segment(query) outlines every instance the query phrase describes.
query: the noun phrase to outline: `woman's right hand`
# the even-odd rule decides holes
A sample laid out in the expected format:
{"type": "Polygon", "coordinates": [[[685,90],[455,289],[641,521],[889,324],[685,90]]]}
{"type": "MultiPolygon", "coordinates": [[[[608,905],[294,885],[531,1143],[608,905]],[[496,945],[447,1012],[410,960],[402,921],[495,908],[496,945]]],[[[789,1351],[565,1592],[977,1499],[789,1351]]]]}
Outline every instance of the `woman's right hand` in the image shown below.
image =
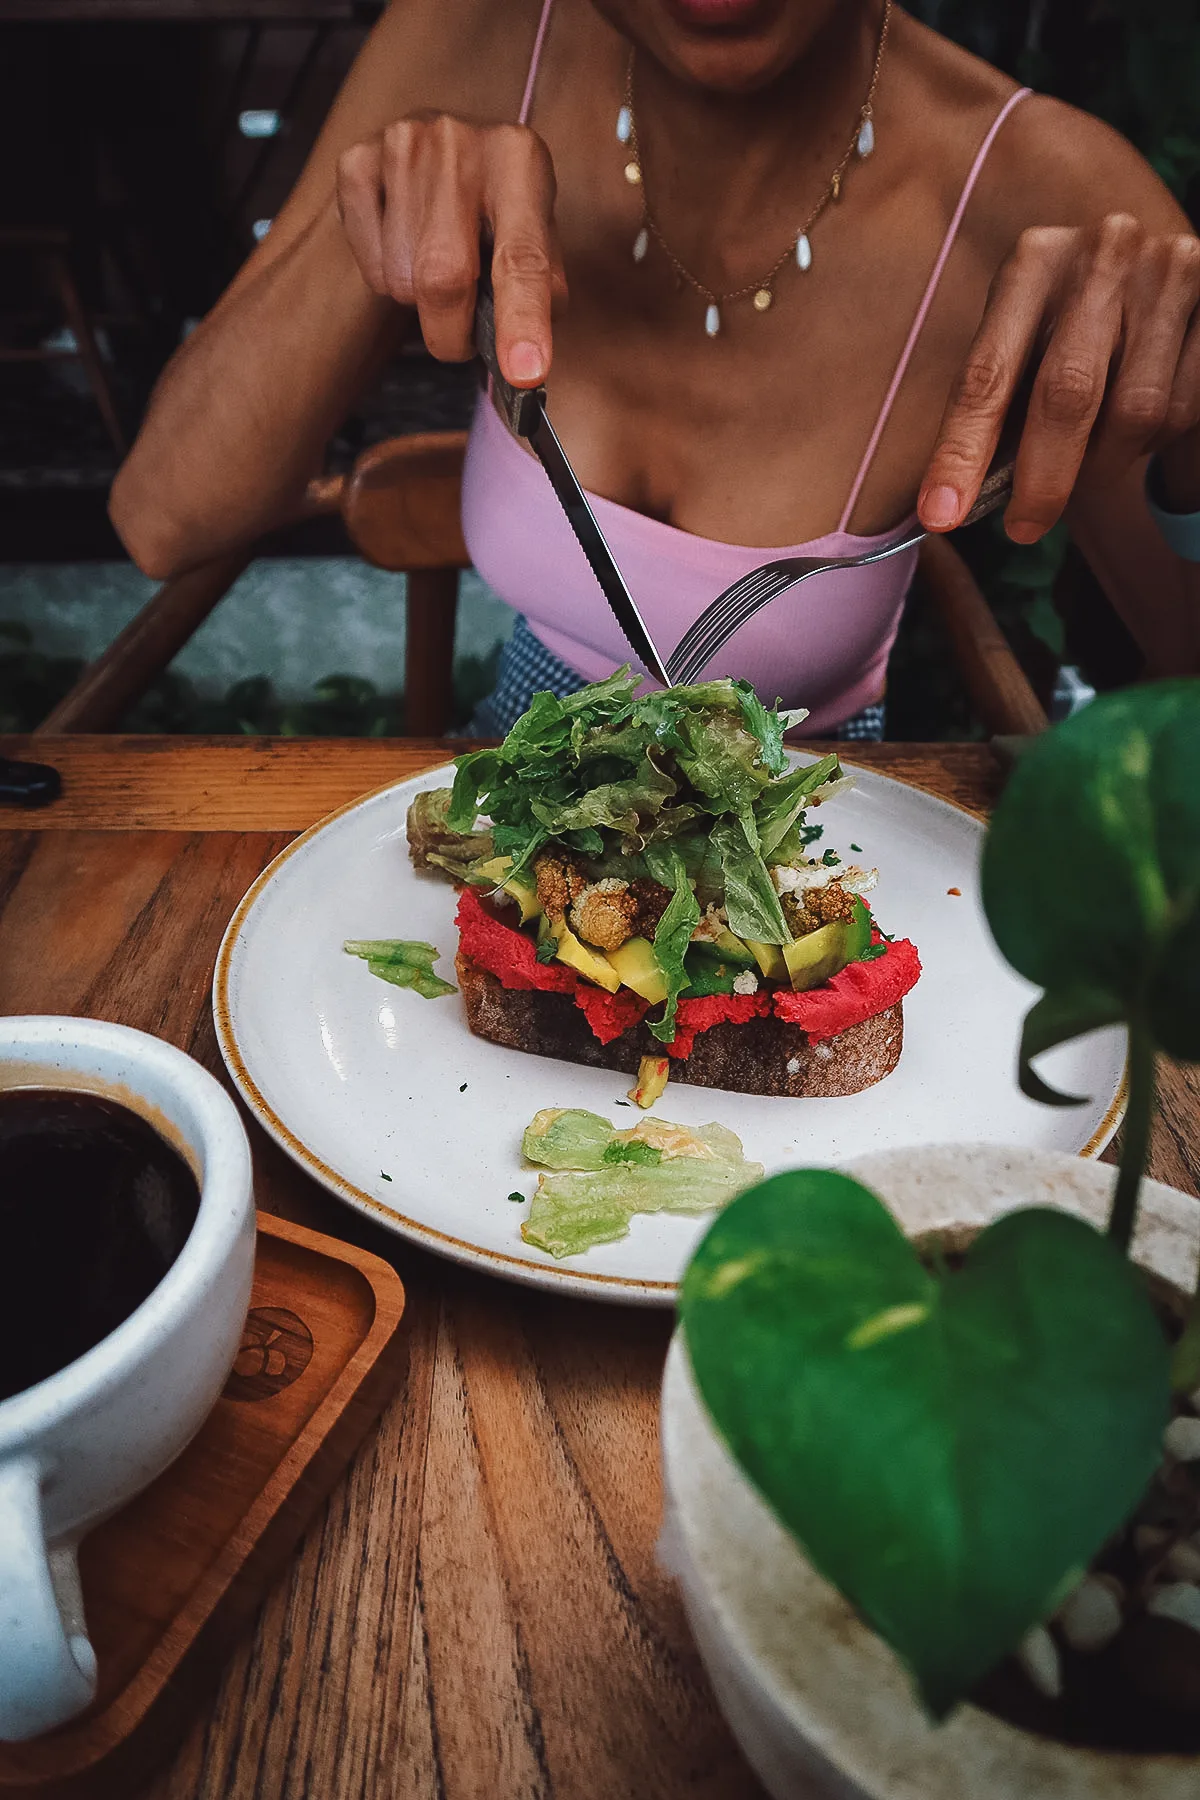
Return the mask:
{"type": "Polygon", "coordinates": [[[473,332],[482,232],[491,235],[497,347],[501,370],[515,387],[535,387],[545,380],[551,361],[551,302],[567,292],[554,223],[555,177],[549,151],[534,131],[521,125],[476,126],[443,113],[414,113],[341,154],[337,164],[336,191],[338,213],[358,267],[371,291],[417,310],[426,346],[434,357],[448,361],[468,360],[474,353],[473,332]]]}

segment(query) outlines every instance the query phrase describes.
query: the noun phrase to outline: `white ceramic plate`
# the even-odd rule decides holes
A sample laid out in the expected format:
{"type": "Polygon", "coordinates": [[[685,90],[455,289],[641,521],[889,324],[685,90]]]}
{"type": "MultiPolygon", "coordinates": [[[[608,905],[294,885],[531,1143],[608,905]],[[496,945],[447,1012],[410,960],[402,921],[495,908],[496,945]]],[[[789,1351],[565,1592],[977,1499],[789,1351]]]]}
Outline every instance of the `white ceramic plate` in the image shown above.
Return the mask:
{"type": "MultiPolygon", "coordinates": [[[[471,1037],[457,996],[429,1001],[381,982],[341,947],[350,938],[427,940],[442,950],[441,972],[453,979],[455,893],[449,883],[412,869],[405,840],[406,808],[420,789],[448,785],[450,771],[440,769],[372,795],[330,816],[294,842],[264,871],[236,910],[218,956],[214,988],[216,1031],[230,1072],[258,1121],[300,1164],[337,1195],[425,1247],[530,1284],[613,1300],[667,1305],[705,1220],[639,1215],[626,1239],[560,1262],[522,1242],[519,1227],[528,1209],[507,1198],[536,1184],[519,1157],[522,1129],[542,1106],[586,1107],[628,1127],[638,1116],[624,1102],[630,1077],[499,1048],[471,1037]]],[[[822,813],[826,844],[881,872],[872,903],[884,928],[917,943],[925,973],[905,1002],[905,1043],[898,1069],[866,1093],[841,1099],[791,1101],[671,1084],[656,1111],[684,1124],[718,1121],[739,1133],[747,1154],[771,1172],[802,1164],[826,1165],[873,1151],[952,1140],[996,1143],[1096,1155],[1117,1126],[1124,1047],[1117,1032],[1097,1034],[1043,1058],[1045,1076],[1064,1091],[1093,1096],[1084,1107],[1048,1108],[1023,1098],[1015,1084],[1015,1046],[1032,991],[1008,970],[991,943],[979,904],[977,867],[984,829],[969,814],[892,779],[860,769],[856,788],[822,813]]]]}

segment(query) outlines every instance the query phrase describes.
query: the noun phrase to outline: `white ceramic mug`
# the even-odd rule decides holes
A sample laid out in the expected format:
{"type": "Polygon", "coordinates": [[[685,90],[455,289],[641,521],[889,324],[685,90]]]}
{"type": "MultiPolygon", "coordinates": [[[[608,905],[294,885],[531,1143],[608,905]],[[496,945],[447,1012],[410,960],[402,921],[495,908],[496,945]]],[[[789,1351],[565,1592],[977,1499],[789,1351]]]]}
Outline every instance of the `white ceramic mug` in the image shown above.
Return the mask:
{"type": "Polygon", "coordinates": [[[235,1105],[213,1077],[179,1050],[141,1032],[99,1021],[52,1017],[13,1017],[0,1020],[0,1088],[32,1086],[90,1091],[128,1106],[152,1124],[184,1157],[200,1184],[199,1211],[181,1251],[150,1295],[104,1339],[59,1371],[0,1402],[0,1740],[21,1741],[39,1735],[81,1712],[96,1694],[97,1662],[85,1629],[75,1551],[83,1534],[142,1490],[176,1458],[203,1423],[221,1391],[238,1349],[250,1298],[255,1239],[250,1152],[235,1105]]]}

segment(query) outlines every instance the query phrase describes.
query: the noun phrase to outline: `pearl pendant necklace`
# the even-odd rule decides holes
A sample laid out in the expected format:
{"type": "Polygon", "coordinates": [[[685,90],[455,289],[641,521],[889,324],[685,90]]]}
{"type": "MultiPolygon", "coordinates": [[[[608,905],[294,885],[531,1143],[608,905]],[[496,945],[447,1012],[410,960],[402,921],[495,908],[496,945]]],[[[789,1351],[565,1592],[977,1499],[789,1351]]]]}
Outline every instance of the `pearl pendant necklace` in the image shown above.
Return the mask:
{"type": "Polygon", "coordinates": [[[877,147],[873,107],[891,20],[893,0],[884,0],[883,18],[868,91],[849,144],[816,205],[768,271],[759,280],[722,294],[712,291],[684,265],[666,241],[650,207],[646,191],[633,94],[634,51],[629,55],[624,96],[616,117],[616,139],[626,156],[623,172],[626,183],[642,192],[642,219],[632,243],[632,261],[637,265],[645,263],[652,241],[662,253],[682,284],[689,287],[705,302],[704,329],[710,339],[721,335],[723,306],[748,298],[756,312],[763,315],[773,307],[775,282],[785,265],[794,260],[795,268],[804,275],[812,271],[814,258],[811,232],[828,207],[841,201],[844,179],[852,161],[868,159],[877,147]]]}

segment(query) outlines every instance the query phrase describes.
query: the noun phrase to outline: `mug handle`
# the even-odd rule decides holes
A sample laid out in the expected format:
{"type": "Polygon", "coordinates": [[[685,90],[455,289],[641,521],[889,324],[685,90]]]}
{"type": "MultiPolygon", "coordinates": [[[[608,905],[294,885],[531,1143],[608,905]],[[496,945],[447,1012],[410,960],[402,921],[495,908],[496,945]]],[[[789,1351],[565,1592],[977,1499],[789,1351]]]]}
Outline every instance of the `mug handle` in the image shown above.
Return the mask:
{"type": "MultiPolygon", "coordinates": [[[[69,1634],[56,1594],[44,1532],[41,1507],[41,1472],[34,1458],[20,1456],[0,1465],[0,1741],[21,1742],[47,1732],[81,1712],[95,1697],[98,1665],[90,1640],[81,1630],[69,1634]]],[[[62,1586],[78,1586],[73,1551],[54,1553],[62,1586]]]]}

